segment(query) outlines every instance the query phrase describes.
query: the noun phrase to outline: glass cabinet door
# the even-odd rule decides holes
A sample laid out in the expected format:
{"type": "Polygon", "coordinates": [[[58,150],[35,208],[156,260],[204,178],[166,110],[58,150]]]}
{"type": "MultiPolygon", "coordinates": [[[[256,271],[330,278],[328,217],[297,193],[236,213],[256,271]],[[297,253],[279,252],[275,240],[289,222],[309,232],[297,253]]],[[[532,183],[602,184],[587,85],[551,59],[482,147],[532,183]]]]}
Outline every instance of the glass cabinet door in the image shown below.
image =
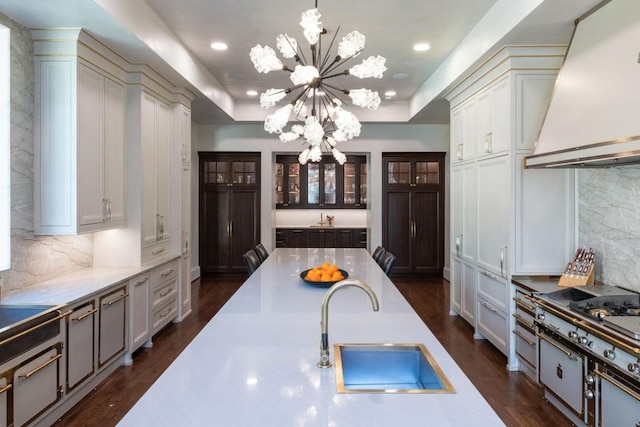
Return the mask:
{"type": "Polygon", "coordinates": [[[233,180],[233,184],[241,184],[254,185],[256,182],[256,163],[253,161],[233,161],[232,164],[233,174],[232,178],[233,180]]]}
{"type": "Polygon", "coordinates": [[[363,156],[352,156],[343,166],[343,181],[342,186],[343,193],[342,202],[345,207],[350,207],[357,208],[366,207],[367,199],[367,177],[366,158],[363,156]]]}
{"type": "Polygon", "coordinates": [[[324,165],[323,173],[324,177],[324,196],[323,205],[335,205],[337,202],[337,198],[336,191],[337,187],[336,182],[336,163],[328,163],[324,165]]]}
{"type": "Polygon", "coordinates": [[[283,189],[285,184],[284,181],[284,176],[283,172],[284,164],[277,162],[275,165],[275,201],[276,205],[284,205],[284,194],[283,189]]]}
{"type": "Polygon", "coordinates": [[[300,164],[296,162],[297,163],[289,163],[288,166],[287,184],[288,186],[288,196],[287,201],[288,205],[300,205],[300,164]]]}
{"type": "Polygon", "coordinates": [[[205,166],[204,177],[204,182],[207,184],[226,184],[229,182],[228,165],[228,161],[206,161],[204,165],[205,166]]]}
{"type": "Polygon", "coordinates": [[[307,163],[307,204],[312,205],[319,205],[320,201],[320,165],[317,163],[307,163]]]}
{"type": "Polygon", "coordinates": [[[343,203],[346,205],[356,205],[356,188],[357,184],[356,169],[356,163],[352,162],[345,162],[343,166],[344,170],[343,189],[343,203]]]}
{"type": "Polygon", "coordinates": [[[360,195],[360,205],[367,205],[367,166],[366,161],[361,163],[360,164],[360,179],[359,183],[360,195]]]}
{"type": "Polygon", "coordinates": [[[387,184],[411,184],[411,161],[389,161],[387,171],[387,184]]]}
{"type": "Polygon", "coordinates": [[[301,205],[300,164],[296,161],[283,159],[275,163],[275,202],[277,207],[294,207],[301,205]]]}
{"type": "Polygon", "coordinates": [[[415,184],[439,184],[439,163],[436,161],[417,161],[416,164],[416,175],[415,184]]]}

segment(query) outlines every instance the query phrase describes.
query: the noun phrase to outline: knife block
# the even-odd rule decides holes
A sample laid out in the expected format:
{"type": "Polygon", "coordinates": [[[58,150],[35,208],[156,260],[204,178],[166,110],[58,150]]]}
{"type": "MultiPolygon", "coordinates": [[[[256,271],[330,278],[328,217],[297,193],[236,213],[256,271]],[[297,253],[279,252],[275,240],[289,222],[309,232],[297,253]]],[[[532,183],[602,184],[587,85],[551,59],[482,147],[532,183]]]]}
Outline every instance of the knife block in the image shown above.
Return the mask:
{"type": "Polygon", "coordinates": [[[580,274],[563,273],[559,281],[558,286],[563,287],[568,287],[590,285],[594,285],[594,264],[591,264],[588,269],[586,273],[580,274]]]}

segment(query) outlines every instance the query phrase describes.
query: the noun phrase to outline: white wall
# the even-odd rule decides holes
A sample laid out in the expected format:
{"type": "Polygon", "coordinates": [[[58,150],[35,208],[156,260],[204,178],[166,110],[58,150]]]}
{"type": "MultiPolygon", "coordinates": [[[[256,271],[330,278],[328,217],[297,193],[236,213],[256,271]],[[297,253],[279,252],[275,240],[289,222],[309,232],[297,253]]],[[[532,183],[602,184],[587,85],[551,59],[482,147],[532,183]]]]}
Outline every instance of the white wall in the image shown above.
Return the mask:
{"type": "MultiPolygon", "coordinates": [[[[347,154],[364,154],[368,156],[370,186],[369,186],[368,223],[370,229],[369,248],[382,244],[382,152],[449,152],[449,125],[424,125],[363,123],[361,136],[353,140],[339,144],[338,148],[347,154]]],[[[261,241],[268,248],[274,248],[275,203],[273,199],[273,183],[275,155],[285,153],[300,152],[301,144],[297,142],[282,144],[277,137],[264,131],[262,123],[257,124],[209,125],[194,125],[194,151],[248,151],[261,152],[261,241]]],[[[445,206],[445,236],[449,236],[448,211],[449,175],[447,158],[445,162],[447,166],[445,188],[446,199],[445,206]]],[[[194,258],[197,258],[197,248],[198,224],[194,223],[192,227],[194,258]]],[[[197,185],[193,188],[194,212],[198,209],[198,190],[197,185]]],[[[197,155],[193,156],[194,169],[198,169],[197,155]]],[[[448,257],[445,255],[445,269],[448,273],[448,257]]],[[[445,239],[445,254],[448,253],[448,239],[445,239]]]]}

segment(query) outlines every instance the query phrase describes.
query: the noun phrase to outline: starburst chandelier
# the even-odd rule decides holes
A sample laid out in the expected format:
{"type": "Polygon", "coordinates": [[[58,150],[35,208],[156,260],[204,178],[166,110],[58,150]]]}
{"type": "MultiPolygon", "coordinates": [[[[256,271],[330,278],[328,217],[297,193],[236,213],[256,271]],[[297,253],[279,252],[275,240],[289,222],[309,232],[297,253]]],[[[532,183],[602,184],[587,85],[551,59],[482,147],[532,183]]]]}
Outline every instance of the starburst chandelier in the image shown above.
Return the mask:
{"type": "Polygon", "coordinates": [[[330,51],[335,41],[339,29],[333,37],[326,52],[322,53],[322,36],[326,34],[315,1],[315,8],[302,13],[301,23],[304,36],[310,45],[309,59],[304,55],[295,38],[282,33],[276,37],[276,46],[284,58],[293,59],[296,63],[294,70],[283,64],[271,47],[258,44],[251,49],[250,57],[257,71],[263,73],[280,70],[290,73],[291,87],[282,89],[269,89],[260,95],[260,103],[263,108],[270,108],[291,93],[294,98],[285,106],[280,108],[266,118],[264,128],[267,132],[279,134],[280,140],[284,143],[302,139],[307,147],[299,154],[299,162],[305,165],[308,161],[317,162],[321,160],[323,151],[331,151],[337,162],[342,165],[346,160],[346,156],[336,148],[337,143],[359,136],[361,125],[355,115],[343,108],[347,95],[350,99],[353,105],[374,110],[378,108],[380,101],[379,92],[366,89],[342,89],[330,84],[329,80],[335,77],[349,75],[361,78],[382,78],[385,69],[385,58],[378,56],[370,56],[361,63],[340,71],[345,63],[356,56],[364,49],[365,36],[357,31],[350,32],[339,42],[337,55],[331,59],[330,51]],[[283,131],[291,119],[296,121],[289,130],[283,131]]]}

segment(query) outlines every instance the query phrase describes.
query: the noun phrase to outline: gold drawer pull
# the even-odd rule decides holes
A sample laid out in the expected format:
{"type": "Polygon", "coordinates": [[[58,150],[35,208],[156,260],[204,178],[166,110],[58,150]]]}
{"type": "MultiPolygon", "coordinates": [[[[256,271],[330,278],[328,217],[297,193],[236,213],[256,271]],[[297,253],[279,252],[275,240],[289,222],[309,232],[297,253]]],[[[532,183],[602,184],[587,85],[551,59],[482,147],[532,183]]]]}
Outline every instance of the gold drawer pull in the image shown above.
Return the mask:
{"type": "Polygon", "coordinates": [[[45,322],[41,323],[22,332],[12,336],[4,340],[0,341],[0,346],[12,341],[25,335],[31,332],[63,318],[72,313],[72,311],[69,311],[63,314],[59,314],[56,318],[50,319],[45,322]]]}
{"type": "Polygon", "coordinates": [[[0,388],[0,394],[1,394],[11,389],[12,388],[12,384],[8,384],[2,388],[0,388]]]}
{"type": "Polygon", "coordinates": [[[90,316],[98,311],[98,309],[94,309],[76,318],[72,319],[74,321],[80,321],[90,316]]]}
{"type": "Polygon", "coordinates": [[[571,360],[576,360],[578,359],[578,355],[572,352],[567,350],[552,340],[546,337],[545,335],[538,333],[537,336],[541,339],[545,341],[563,353],[571,360]]]}
{"type": "Polygon", "coordinates": [[[517,297],[513,297],[513,299],[516,303],[518,306],[518,304],[522,306],[530,311],[534,312],[535,311],[535,307],[527,303],[521,299],[517,297]]]}
{"type": "Polygon", "coordinates": [[[129,295],[126,293],[113,300],[106,303],[103,303],[104,306],[110,306],[123,299],[127,297],[129,295]]]}
{"type": "Polygon", "coordinates": [[[24,378],[27,379],[48,366],[61,358],[63,356],[60,354],[58,354],[37,368],[25,374],[21,375],[19,375],[20,378],[24,378]]]}
{"type": "Polygon", "coordinates": [[[529,345],[533,347],[536,343],[529,340],[519,331],[517,330],[513,330],[513,333],[517,335],[518,336],[529,345]]]}
{"type": "Polygon", "coordinates": [[[599,371],[596,368],[593,372],[598,376],[607,381],[608,381],[621,390],[630,396],[634,398],[639,401],[640,401],[639,395],[623,384],[619,382],[605,373],[599,371]]]}
{"type": "Polygon", "coordinates": [[[525,326],[533,330],[535,327],[535,325],[531,323],[526,321],[520,314],[516,313],[514,313],[513,316],[515,318],[521,323],[525,326]]]}

